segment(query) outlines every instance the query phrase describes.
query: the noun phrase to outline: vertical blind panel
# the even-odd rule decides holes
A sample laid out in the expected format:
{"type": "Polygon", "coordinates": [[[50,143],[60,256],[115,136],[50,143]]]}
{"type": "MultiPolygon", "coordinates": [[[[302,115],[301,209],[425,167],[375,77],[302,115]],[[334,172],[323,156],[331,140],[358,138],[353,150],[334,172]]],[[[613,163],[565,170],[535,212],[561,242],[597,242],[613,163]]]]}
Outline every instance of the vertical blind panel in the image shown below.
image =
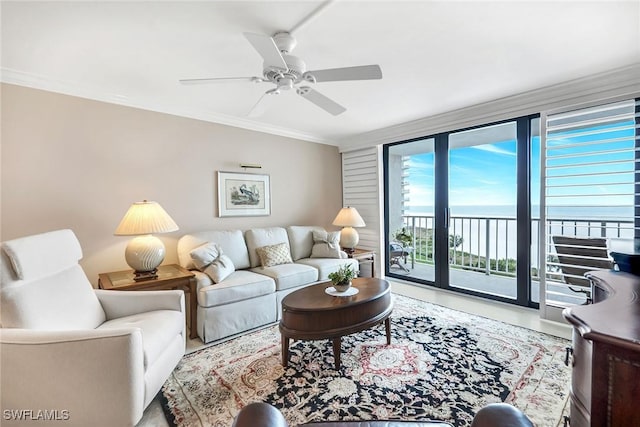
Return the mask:
{"type": "Polygon", "coordinates": [[[547,304],[561,306],[583,303],[589,283],[583,278],[584,272],[609,267],[607,248],[613,239],[632,239],[637,235],[635,215],[637,195],[636,188],[637,177],[640,172],[639,157],[638,104],[634,99],[548,116],[544,167],[546,220],[546,260],[547,304]],[[575,291],[574,298],[566,297],[562,289],[575,291]]]}
{"type": "Polygon", "coordinates": [[[378,152],[376,147],[342,153],[343,199],[343,206],[351,206],[356,208],[365,222],[366,226],[357,229],[360,237],[358,247],[371,250],[378,250],[380,246],[379,233],[380,224],[379,191],[379,176],[378,169],[379,165],[378,152]]]}

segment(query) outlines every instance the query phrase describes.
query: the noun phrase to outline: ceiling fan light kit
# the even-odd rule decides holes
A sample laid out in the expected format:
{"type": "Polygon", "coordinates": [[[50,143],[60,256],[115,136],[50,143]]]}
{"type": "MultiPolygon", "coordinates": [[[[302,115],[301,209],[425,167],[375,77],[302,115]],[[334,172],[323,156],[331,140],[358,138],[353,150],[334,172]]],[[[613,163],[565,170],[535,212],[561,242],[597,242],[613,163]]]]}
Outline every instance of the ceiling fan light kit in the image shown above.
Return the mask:
{"type": "Polygon", "coordinates": [[[295,38],[290,32],[278,32],[271,37],[260,34],[245,32],[244,36],[263,59],[263,68],[262,77],[238,77],[189,79],[179,80],[183,84],[200,84],[235,81],[248,81],[258,83],[268,82],[277,85],[274,89],[267,90],[246,115],[250,117],[257,117],[265,111],[263,104],[267,95],[278,95],[284,90],[288,91],[295,88],[297,94],[334,116],[346,112],[346,108],[310,87],[306,86],[295,86],[301,83],[313,83],[339,81],[366,80],[382,79],[382,72],[379,65],[371,65],[357,66],[311,71],[307,71],[305,61],[291,54],[297,43],[295,38]]]}

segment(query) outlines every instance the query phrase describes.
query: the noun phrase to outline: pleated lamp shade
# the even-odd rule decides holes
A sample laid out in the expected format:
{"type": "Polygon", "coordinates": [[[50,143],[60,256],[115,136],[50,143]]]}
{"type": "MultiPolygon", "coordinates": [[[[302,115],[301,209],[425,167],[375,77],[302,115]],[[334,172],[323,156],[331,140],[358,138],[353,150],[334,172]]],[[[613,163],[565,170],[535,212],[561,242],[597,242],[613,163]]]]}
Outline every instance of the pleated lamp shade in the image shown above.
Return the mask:
{"type": "Polygon", "coordinates": [[[138,236],[129,242],[125,251],[126,263],[136,271],[136,280],[155,279],[157,268],[165,258],[165,247],[161,240],[151,234],[172,232],[179,229],[177,225],[162,207],[156,202],[146,201],[133,203],[122,219],[114,234],[119,235],[134,235],[138,236]]]}
{"type": "Polygon", "coordinates": [[[332,224],[337,226],[344,227],[363,227],[366,225],[363,219],[360,215],[356,208],[352,207],[343,207],[339,212],[332,224]]]}
{"type": "Polygon", "coordinates": [[[133,203],[122,219],[114,234],[117,235],[138,235],[164,233],[176,231],[180,228],[177,225],[164,209],[155,201],[146,201],[133,203]]]}

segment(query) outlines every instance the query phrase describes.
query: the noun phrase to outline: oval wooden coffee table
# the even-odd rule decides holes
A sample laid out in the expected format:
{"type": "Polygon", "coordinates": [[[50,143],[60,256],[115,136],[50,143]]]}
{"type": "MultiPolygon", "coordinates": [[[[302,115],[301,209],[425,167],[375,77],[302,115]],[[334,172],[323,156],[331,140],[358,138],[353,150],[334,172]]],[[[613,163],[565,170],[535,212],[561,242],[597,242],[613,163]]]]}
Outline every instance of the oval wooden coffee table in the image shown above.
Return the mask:
{"type": "Polygon", "coordinates": [[[281,334],[282,356],[282,366],[287,367],[289,356],[289,344],[291,339],[309,340],[332,339],[335,364],[336,369],[340,369],[341,337],[370,328],[384,321],[386,332],[387,344],[391,343],[390,317],[392,306],[390,288],[387,281],[375,278],[355,278],[352,283],[359,291],[356,295],[344,297],[328,295],[324,290],[331,286],[331,282],[323,283],[306,287],[291,293],[282,300],[282,317],[279,324],[281,334]]]}

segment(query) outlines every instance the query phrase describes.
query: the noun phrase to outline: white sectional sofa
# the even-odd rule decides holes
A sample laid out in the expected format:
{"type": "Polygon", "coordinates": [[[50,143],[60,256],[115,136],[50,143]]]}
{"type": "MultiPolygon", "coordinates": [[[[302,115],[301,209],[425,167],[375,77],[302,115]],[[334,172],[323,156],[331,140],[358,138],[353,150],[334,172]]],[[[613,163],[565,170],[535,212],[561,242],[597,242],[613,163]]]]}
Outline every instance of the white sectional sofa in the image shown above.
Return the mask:
{"type": "Polygon", "coordinates": [[[314,239],[314,233],[326,231],[320,226],[290,226],[286,228],[278,227],[224,231],[202,231],[183,236],[178,242],[178,258],[182,266],[195,272],[198,285],[197,332],[202,341],[206,343],[220,339],[277,321],[281,316],[281,300],[289,293],[299,288],[328,280],[328,274],[345,264],[351,264],[357,272],[359,268],[358,261],[350,258],[342,251],[334,258],[311,257],[317,254],[314,239]],[[193,250],[214,242],[232,262],[234,271],[218,283],[214,283],[210,276],[197,270],[191,255],[193,250]],[[286,242],[290,251],[291,262],[263,267],[257,249],[286,242]]]}

